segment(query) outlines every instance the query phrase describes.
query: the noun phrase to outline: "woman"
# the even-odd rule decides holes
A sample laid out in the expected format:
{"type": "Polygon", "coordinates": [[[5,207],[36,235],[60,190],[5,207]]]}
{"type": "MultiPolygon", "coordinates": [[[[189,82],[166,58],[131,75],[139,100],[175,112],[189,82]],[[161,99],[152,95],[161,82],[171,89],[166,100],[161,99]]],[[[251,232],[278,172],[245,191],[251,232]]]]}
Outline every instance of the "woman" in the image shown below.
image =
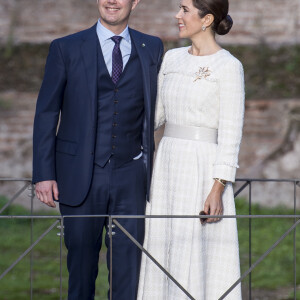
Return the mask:
{"type": "MultiPolygon", "coordinates": [[[[190,38],[192,46],[170,50],[166,53],[159,76],[159,88],[155,124],[156,128],[166,123],[165,132],[158,149],[153,174],[151,193],[151,201],[147,208],[147,214],[156,215],[197,215],[201,210],[210,215],[235,215],[235,208],[232,184],[235,180],[239,149],[242,133],[244,109],[244,86],[243,69],[241,63],[228,52],[220,47],[215,40],[215,33],[223,35],[229,32],[233,22],[228,13],[228,0],[182,0],[177,17],[180,38],[190,38]]],[[[201,224],[198,219],[155,219],[147,219],[144,246],[154,257],[195,299],[216,300],[240,277],[238,240],[236,218],[209,218],[205,224],[201,224]]],[[[189,299],[150,259],[143,255],[141,269],[138,300],[173,300],[189,299]]],[[[241,299],[240,284],[225,299],[241,299]]]]}

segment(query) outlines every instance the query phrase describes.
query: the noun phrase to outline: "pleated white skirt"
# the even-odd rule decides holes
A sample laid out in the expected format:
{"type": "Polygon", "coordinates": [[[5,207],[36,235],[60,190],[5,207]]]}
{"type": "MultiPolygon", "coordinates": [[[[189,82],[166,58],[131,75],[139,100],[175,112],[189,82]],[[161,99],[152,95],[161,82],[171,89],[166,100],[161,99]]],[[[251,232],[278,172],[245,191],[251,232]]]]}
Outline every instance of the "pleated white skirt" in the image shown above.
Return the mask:
{"type": "MultiPolygon", "coordinates": [[[[239,252],[236,219],[223,219],[217,223],[201,225],[198,219],[176,219],[146,219],[146,229],[144,246],[165,269],[197,300],[217,300],[240,276],[239,252]]],[[[198,215],[201,210],[214,182],[212,175],[217,146],[217,144],[166,137],[163,137],[158,149],[154,166],[150,198],[151,202],[147,206],[146,215],[198,215]]],[[[189,299],[152,261],[143,254],[141,268],[137,300],[184,300],[189,299]]],[[[225,215],[235,215],[235,210],[233,190],[231,184],[227,184],[222,197],[225,215]]],[[[241,300],[241,288],[239,284],[225,299],[241,300]]]]}

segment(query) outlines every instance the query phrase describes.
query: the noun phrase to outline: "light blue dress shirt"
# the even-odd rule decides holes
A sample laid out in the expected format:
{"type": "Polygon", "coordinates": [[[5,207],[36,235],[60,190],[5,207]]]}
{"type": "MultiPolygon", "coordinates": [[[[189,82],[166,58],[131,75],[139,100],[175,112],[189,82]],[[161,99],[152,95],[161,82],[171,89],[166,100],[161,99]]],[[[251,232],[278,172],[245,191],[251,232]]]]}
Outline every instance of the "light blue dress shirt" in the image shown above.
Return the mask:
{"type": "MultiPolygon", "coordinates": [[[[100,44],[108,72],[109,72],[110,76],[112,75],[112,54],[115,44],[111,38],[112,37],[116,35],[101,24],[100,20],[99,18],[96,29],[97,33],[97,34],[100,44]]],[[[123,37],[120,44],[120,49],[122,54],[123,64],[123,71],[130,57],[131,53],[131,40],[128,28],[128,25],[120,35],[117,35],[123,37]]],[[[136,160],[142,157],[142,151],[139,155],[134,158],[134,160],[136,160]]]]}
{"type": "MultiPolygon", "coordinates": [[[[99,18],[96,29],[97,33],[97,34],[103,54],[106,65],[110,75],[111,77],[112,71],[112,52],[115,45],[114,41],[110,38],[116,35],[101,24],[100,20],[99,18]]],[[[120,44],[120,49],[122,54],[123,62],[123,71],[130,57],[131,53],[131,40],[128,28],[128,25],[120,35],[117,35],[123,37],[120,44]]]]}

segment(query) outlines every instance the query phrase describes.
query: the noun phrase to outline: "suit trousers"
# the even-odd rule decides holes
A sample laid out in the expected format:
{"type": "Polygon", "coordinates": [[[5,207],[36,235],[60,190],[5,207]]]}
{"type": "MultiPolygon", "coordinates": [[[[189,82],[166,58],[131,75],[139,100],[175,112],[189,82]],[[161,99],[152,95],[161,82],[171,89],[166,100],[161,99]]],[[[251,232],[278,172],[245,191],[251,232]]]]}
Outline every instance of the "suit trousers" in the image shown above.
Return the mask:
{"type": "MultiPolygon", "coordinates": [[[[116,169],[113,158],[102,168],[95,164],[90,190],[85,200],[81,205],[74,207],[60,204],[61,215],[141,215],[145,214],[146,196],[146,169],[142,159],[133,160],[116,169]]],[[[87,300],[94,299],[95,293],[95,283],[98,273],[98,260],[103,238],[103,228],[108,232],[108,218],[94,217],[90,218],[84,217],[66,217],[64,221],[64,234],[65,244],[68,250],[67,263],[69,277],[68,300],[87,300]]],[[[113,226],[112,247],[112,290],[108,292],[108,298],[112,292],[112,300],[136,300],[141,258],[141,252],[120,229],[113,226]]],[[[125,229],[142,244],[144,237],[144,219],[117,219],[125,229]]],[[[110,270],[110,246],[108,233],[105,233],[105,243],[108,249],[107,254],[107,266],[110,270]]]]}

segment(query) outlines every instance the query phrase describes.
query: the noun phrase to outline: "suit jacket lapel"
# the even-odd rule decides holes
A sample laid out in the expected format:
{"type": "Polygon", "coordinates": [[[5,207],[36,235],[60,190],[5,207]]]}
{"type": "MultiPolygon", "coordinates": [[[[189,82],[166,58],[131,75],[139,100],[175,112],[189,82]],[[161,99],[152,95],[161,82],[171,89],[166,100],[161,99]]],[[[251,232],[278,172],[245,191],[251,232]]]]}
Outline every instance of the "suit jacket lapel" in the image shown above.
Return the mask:
{"type": "Polygon", "coordinates": [[[94,120],[96,111],[97,99],[97,64],[98,66],[97,59],[97,45],[98,39],[96,31],[96,25],[95,25],[89,29],[83,39],[83,42],[81,48],[81,54],[84,62],[85,72],[87,83],[91,98],[91,104],[90,102],[91,108],[92,120],[94,120]]]}
{"type": "MultiPolygon", "coordinates": [[[[96,116],[97,98],[97,47],[98,39],[96,31],[96,24],[87,31],[83,38],[83,41],[81,47],[81,54],[84,62],[85,72],[88,87],[91,98],[91,108],[92,120],[94,121],[96,116]]],[[[144,42],[141,34],[138,32],[129,28],[131,39],[135,46],[139,57],[142,69],[144,92],[144,102],[146,115],[146,119],[150,121],[151,107],[150,77],[149,66],[151,63],[147,47],[144,42]]]]}
{"type": "Polygon", "coordinates": [[[131,29],[129,29],[131,37],[131,39],[134,44],[141,63],[143,79],[144,93],[144,101],[146,116],[148,120],[150,120],[151,104],[150,82],[149,66],[150,64],[149,60],[149,56],[147,52],[146,46],[142,38],[142,35],[140,34],[136,31],[131,29]]]}

